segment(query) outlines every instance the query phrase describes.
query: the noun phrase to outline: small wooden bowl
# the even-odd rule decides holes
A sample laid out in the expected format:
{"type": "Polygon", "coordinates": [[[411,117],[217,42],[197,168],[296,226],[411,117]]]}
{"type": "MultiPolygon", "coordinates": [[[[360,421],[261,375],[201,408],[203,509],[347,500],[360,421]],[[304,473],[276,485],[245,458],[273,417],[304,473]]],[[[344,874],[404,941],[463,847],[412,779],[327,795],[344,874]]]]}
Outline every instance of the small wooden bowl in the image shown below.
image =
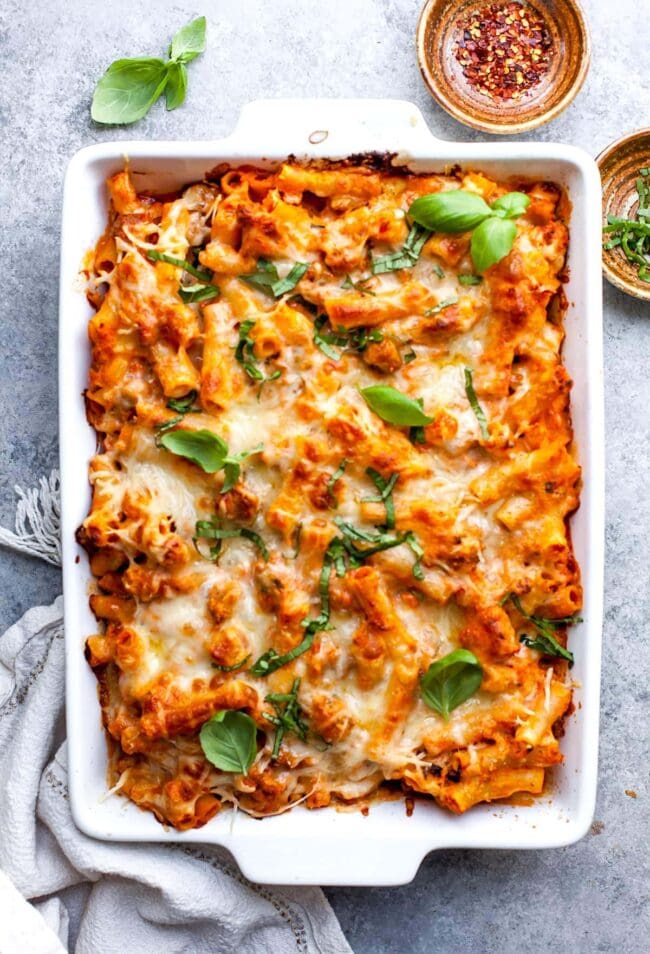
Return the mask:
{"type": "MultiPolygon", "coordinates": [[[[634,218],[637,205],[636,181],[639,176],[639,169],[650,166],[650,128],[646,128],[616,140],[602,151],[597,158],[603,189],[603,225],[607,220],[607,215],[625,218],[634,218]]],[[[624,292],[638,298],[650,301],[650,284],[639,279],[637,268],[629,262],[620,248],[608,250],[603,249],[603,273],[610,283],[624,292]]]]}
{"type": "Polygon", "coordinates": [[[424,81],[432,95],[445,110],[458,120],[476,129],[497,134],[512,134],[521,133],[550,121],[570,104],[582,86],[588,70],[591,52],[590,37],[584,14],[577,0],[524,0],[524,6],[529,5],[544,19],[553,41],[553,53],[549,69],[537,84],[518,99],[492,99],[474,89],[465,77],[461,66],[455,57],[456,46],[464,33],[458,24],[470,13],[482,7],[491,0],[427,0],[420,16],[416,37],[417,58],[424,81]]]}

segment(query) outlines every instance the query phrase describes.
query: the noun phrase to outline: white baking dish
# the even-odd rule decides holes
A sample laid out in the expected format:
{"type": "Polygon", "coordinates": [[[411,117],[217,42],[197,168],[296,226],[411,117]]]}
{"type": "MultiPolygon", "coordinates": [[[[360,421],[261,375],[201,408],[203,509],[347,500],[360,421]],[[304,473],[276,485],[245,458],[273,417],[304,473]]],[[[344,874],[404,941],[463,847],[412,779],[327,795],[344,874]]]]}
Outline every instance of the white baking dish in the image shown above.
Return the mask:
{"type": "Polygon", "coordinates": [[[601,321],[600,182],[594,161],[578,149],[558,144],[442,142],[431,135],[418,109],[405,101],[260,101],[244,107],[236,131],[225,140],[200,142],[120,142],[99,144],[79,151],[70,163],[65,180],[62,240],[60,308],[60,428],[70,796],[75,822],[85,834],[107,840],[220,844],[231,851],[246,876],[261,883],[391,885],[411,881],[425,853],[438,848],[542,848],[563,846],[582,838],[591,822],[596,793],[603,566],[603,391],[601,321]],[[105,799],[107,757],[94,676],[83,657],[84,639],[97,628],[88,606],[89,570],[85,553],[75,544],[74,531],[87,514],[90,498],[86,466],[95,449],[95,437],[85,418],[82,397],[88,369],[87,322],[91,312],[78,273],[82,257],[103,231],[106,213],[105,178],[122,167],[127,155],[138,186],[165,192],[195,180],[220,162],[272,163],[287,156],[336,158],[370,150],[389,151],[416,170],[437,171],[454,162],[501,177],[519,173],[564,183],[572,203],[565,360],[574,382],[572,409],[579,456],[585,474],[582,504],[572,521],[572,535],[585,586],[584,623],[570,633],[570,645],[575,652],[576,710],[568,721],[563,746],[566,762],[554,775],[551,793],[531,806],[482,805],[459,818],[420,800],[409,819],[402,801],[375,805],[367,818],[358,812],[308,811],[299,807],[284,815],[260,821],[226,812],[199,830],[180,833],[162,828],[152,816],[115,794],[105,799]]]}

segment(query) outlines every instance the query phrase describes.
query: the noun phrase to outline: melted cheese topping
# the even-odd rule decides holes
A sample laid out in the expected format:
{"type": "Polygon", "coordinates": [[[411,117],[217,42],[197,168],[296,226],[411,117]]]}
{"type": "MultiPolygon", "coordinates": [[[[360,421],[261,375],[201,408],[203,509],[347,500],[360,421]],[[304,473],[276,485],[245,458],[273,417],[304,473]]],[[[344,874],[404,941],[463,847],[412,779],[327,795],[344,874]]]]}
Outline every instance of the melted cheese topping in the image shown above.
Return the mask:
{"type": "Polygon", "coordinates": [[[248,168],[229,170],[217,182],[192,185],[172,202],[137,196],[125,172],[108,181],[114,212],[98,247],[89,283],[97,312],[89,324],[93,355],[87,396],[88,417],[102,440],[91,466],[92,510],[79,532],[98,582],[91,603],[102,630],[88,639],[89,659],[99,678],[104,722],[112,747],[110,781],[119,791],[176,828],[198,827],[228,803],[256,815],[272,814],[302,800],[312,809],[335,802],[363,802],[390,782],[435,798],[453,812],[521,791],[541,793],[545,768],[562,760],[554,728],[571,703],[564,664],[522,644],[521,635],[537,635],[529,616],[564,618],[579,608],[582,591],[565,522],[578,503],[579,469],[572,454],[567,375],[561,364],[561,278],[569,233],[558,215],[560,192],[550,184],[518,184],[532,199],[510,253],[473,286],[458,280],[472,272],[468,235],[431,235],[415,266],[372,276],[371,260],[398,251],[409,232],[405,212],[418,195],[461,187],[492,201],[512,187],[477,174],[422,175],[337,164],[315,167],[286,164],[273,174],[248,168]],[[258,725],[258,755],[246,776],[221,771],[205,759],[197,737],[202,724],[221,709],[244,709],[258,725]],[[422,699],[419,680],[430,664],[462,646],[474,652],[484,671],[480,689],[444,719],[422,699]],[[178,430],[213,432],[240,461],[240,476],[228,490],[223,468],[212,473],[164,448],[163,435],[178,430]],[[359,389],[385,384],[420,402],[432,421],[419,436],[385,422],[366,404],[359,389]],[[395,546],[336,566],[323,585],[328,546],[352,533],[393,535],[395,546]],[[296,679],[305,737],[287,730],[275,758],[269,693],[288,693],[296,679]],[[151,249],[211,271],[220,296],[197,303],[182,301],[182,284],[196,284],[175,264],[146,257],[151,249]],[[296,285],[278,296],[241,279],[261,266],[271,261],[283,279],[299,260],[308,267],[296,285]],[[367,469],[396,480],[392,495],[396,526],[382,531],[387,514],[367,469]],[[249,669],[270,648],[282,655],[301,645],[304,651],[263,678],[249,669]],[[468,367],[490,434],[484,438],[464,384],[468,367]],[[330,618],[303,647],[307,622],[322,610],[325,584],[330,618]],[[201,537],[201,521],[244,534],[216,542],[201,537]],[[172,405],[192,391],[194,397],[179,411],[172,405]],[[519,593],[526,617],[508,597],[519,593]]]}

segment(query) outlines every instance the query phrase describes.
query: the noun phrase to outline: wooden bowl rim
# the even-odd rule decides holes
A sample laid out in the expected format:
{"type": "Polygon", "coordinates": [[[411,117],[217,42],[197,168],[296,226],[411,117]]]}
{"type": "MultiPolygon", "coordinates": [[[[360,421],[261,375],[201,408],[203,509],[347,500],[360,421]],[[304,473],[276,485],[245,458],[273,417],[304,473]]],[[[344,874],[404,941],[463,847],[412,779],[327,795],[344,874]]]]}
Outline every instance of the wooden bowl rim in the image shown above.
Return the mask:
{"type": "MultiPolygon", "coordinates": [[[[549,122],[566,109],[575,98],[584,84],[591,62],[591,37],[585,13],[579,0],[563,0],[567,5],[573,9],[579,26],[579,43],[582,49],[581,61],[575,80],[564,96],[558,102],[548,109],[542,109],[535,115],[524,121],[495,122],[475,117],[471,111],[471,107],[463,107],[461,98],[448,96],[429,68],[424,44],[427,25],[434,7],[438,6],[443,0],[426,0],[419,17],[416,32],[416,51],[419,68],[424,82],[434,99],[451,115],[464,124],[483,132],[513,135],[531,130],[549,122]]],[[[464,0],[449,0],[453,5],[458,6],[464,0]]]]}

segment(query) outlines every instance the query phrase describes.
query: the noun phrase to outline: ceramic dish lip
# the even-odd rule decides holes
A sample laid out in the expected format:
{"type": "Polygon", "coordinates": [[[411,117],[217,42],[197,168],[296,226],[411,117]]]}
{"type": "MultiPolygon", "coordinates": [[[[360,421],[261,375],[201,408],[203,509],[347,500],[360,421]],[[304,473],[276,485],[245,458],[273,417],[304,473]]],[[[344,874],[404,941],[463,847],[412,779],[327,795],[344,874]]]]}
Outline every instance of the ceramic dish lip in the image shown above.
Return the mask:
{"type": "MultiPolygon", "coordinates": [[[[429,92],[438,103],[447,113],[460,122],[474,129],[496,135],[515,135],[527,132],[550,122],[569,107],[580,91],[586,79],[591,62],[591,36],[585,12],[579,0],[564,0],[573,10],[579,26],[582,52],[580,66],[573,83],[562,98],[550,108],[541,110],[535,115],[526,120],[519,121],[495,122],[472,115],[472,104],[464,105],[465,99],[461,96],[452,97],[445,92],[444,84],[439,82],[430,68],[426,50],[426,32],[429,19],[440,0],[426,0],[419,16],[416,31],[416,54],[420,73],[429,92]]],[[[448,0],[455,5],[460,7],[462,0],[448,0]]]]}
{"type": "MultiPolygon", "coordinates": [[[[602,258],[602,270],[605,277],[611,285],[628,295],[644,301],[650,301],[650,283],[646,283],[625,277],[614,263],[621,252],[615,249],[606,251],[603,247],[602,258]]],[[[650,166],[650,125],[617,138],[609,144],[595,157],[601,176],[603,194],[608,180],[603,174],[609,162],[616,154],[635,141],[645,138],[648,140],[648,162],[650,166]]],[[[607,211],[606,207],[603,207],[603,224],[605,224],[607,211]]]]}
{"type": "Polygon", "coordinates": [[[245,105],[234,134],[219,140],[166,142],[128,141],[106,142],[86,147],[72,157],[65,177],[61,247],[59,351],[59,403],[69,796],[75,824],[88,836],[108,841],[177,844],[179,851],[198,851],[198,845],[220,845],[231,853],[248,879],[268,884],[385,886],[409,883],[427,852],[443,848],[543,849],[571,845],[586,834],[593,818],[596,797],[602,612],[604,491],[602,327],[601,316],[602,285],[599,264],[600,185],[594,160],[576,147],[547,143],[464,143],[440,141],[431,134],[419,110],[409,102],[389,100],[270,100],[245,105]],[[96,625],[88,606],[89,569],[85,553],[74,540],[74,531],[87,514],[89,497],[87,464],[95,449],[95,437],[86,420],[81,396],[88,370],[87,320],[91,312],[78,276],[82,258],[105,226],[105,177],[120,169],[128,155],[133,174],[155,175],[163,192],[170,176],[185,183],[201,176],[214,161],[276,163],[293,154],[303,159],[332,158],[391,150],[416,171],[459,164],[506,176],[527,168],[531,174],[570,182],[570,197],[574,206],[572,255],[565,356],[581,400],[573,402],[574,424],[586,478],[581,505],[572,525],[576,552],[584,572],[585,620],[570,636],[583,649],[576,658],[576,710],[568,722],[564,747],[566,759],[548,795],[524,810],[513,805],[483,805],[462,816],[451,816],[435,805],[418,802],[411,818],[406,818],[403,802],[374,804],[368,817],[326,808],[313,813],[302,808],[262,822],[225,811],[204,828],[181,832],[164,829],[153,817],[125,799],[106,793],[106,745],[97,698],[96,679],[84,659],[83,644],[96,625]],[[327,139],[313,143],[313,131],[327,131],[327,139]]]}

